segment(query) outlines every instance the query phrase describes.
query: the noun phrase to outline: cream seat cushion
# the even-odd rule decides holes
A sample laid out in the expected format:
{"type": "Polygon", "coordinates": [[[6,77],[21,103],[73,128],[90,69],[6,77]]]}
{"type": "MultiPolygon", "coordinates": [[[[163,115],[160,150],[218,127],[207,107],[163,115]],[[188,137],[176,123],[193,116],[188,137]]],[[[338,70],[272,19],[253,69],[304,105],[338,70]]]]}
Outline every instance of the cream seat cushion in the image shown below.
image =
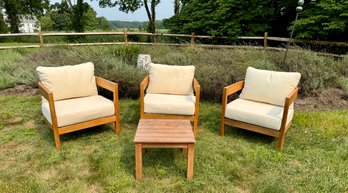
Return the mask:
{"type": "Polygon", "coordinates": [[[195,67],[193,66],[172,66],[168,65],[156,64],[151,63],[149,66],[150,68],[149,73],[149,77],[150,81],[146,92],[152,94],[167,94],[188,95],[193,95],[193,90],[192,85],[194,77],[195,67]]]}
{"type": "MultiPolygon", "coordinates": [[[[265,103],[263,103],[242,99],[239,98],[231,102],[227,105],[225,113],[225,117],[231,119],[243,122],[260,126],[276,130],[280,130],[283,112],[283,107],[278,106],[265,103]]],[[[287,124],[292,120],[294,111],[292,104],[288,111],[287,124]]]]}
{"type": "MultiPolygon", "coordinates": [[[[104,117],[113,115],[115,114],[115,110],[113,101],[107,99],[99,95],[94,95],[96,96],[92,96],[70,99],[62,100],[54,102],[57,117],[58,127],[61,127],[91,120],[104,117]]],[[[48,101],[44,99],[42,102],[42,111],[45,118],[52,124],[52,123],[48,101]]]]}
{"type": "Polygon", "coordinates": [[[280,106],[284,106],[285,99],[297,86],[300,80],[301,74],[296,72],[279,72],[263,70],[259,70],[251,67],[248,67],[246,74],[244,87],[240,96],[240,98],[262,102],[276,105],[280,106]]]}
{"type": "Polygon", "coordinates": [[[38,71],[39,78],[43,85],[52,92],[55,101],[64,99],[80,97],[98,95],[97,88],[94,73],[94,67],[93,63],[89,62],[87,63],[72,66],[50,67],[44,67],[40,66],[36,68],[37,73],[38,71]]]}
{"type": "Polygon", "coordinates": [[[179,95],[157,94],[146,94],[144,98],[144,112],[147,113],[164,114],[185,115],[194,115],[195,109],[195,96],[189,95],[179,95]]]}

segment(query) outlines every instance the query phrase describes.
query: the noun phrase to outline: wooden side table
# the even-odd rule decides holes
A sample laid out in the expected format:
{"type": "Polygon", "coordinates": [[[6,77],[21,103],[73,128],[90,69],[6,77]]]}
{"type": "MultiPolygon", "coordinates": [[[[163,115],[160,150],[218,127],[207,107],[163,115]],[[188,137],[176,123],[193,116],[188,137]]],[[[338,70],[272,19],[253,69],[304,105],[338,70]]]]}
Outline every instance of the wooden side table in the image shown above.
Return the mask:
{"type": "Polygon", "coordinates": [[[180,148],[187,149],[187,179],[191,180],[193,176],[194,154],[194,146],[195,140],[191,125],[189,120],[183,120],[161,119],[140,119],[137,129],[134,141],[135,145],[135,151],[136,173],[136,180],[138,181],[142,179],[142,150],[146,148],[180,148]]]}

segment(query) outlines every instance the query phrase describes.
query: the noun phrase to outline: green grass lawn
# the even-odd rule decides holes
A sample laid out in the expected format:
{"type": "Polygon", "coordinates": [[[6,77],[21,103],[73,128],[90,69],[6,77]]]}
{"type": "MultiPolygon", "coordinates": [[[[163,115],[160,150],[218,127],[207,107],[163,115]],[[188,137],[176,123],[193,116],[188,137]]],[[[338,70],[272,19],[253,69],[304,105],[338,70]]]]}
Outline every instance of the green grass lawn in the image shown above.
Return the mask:
{"type": "Polygon", "coordinates": [[[179,149],[151,149],[143,156],[143,181],[137,183],[134,178],[135,167],[134,158],[134,146],[133,141],[139,116],[139,106],[136,100],[120,100],[122,134],[118,137],[113,131],[111,125],[84,130],[62,136],[62,151],[58,152],[54,147],[53,134],[44,121],[41,111],[39,96],[28,97],[24,96],[0,96],[0,192],[277,192],[348,192],[348,111],[308,112],[296,112],[292,126],[287,135],[283,152],[278,154],[276,146],[277,142],[274,138],[246,131],[228,127],[224,138],[218,135],[220,108],[220,104],[201,102],[199,129],[199,134],[196,139],[195,154],[194,177],[192,181],[186,181],[186,159],[179,149]]]}

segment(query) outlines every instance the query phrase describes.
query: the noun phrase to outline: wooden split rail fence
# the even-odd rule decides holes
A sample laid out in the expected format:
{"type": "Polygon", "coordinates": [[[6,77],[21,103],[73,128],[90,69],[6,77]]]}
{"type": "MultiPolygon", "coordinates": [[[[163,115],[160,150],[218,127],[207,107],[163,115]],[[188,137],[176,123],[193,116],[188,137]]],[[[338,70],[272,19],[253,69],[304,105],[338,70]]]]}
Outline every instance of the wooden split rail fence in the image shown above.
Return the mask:
{"type": "MultiPolygon", "coordinates": [[[[256,40],[263,41],[263,46],[249,46],[227,45],[200,44],[194,44],[197,42],[196,39],[227,39],[227,36],[216,37],[204,35],[186,34],[169,34],[157,33],[133,32],[128,32],[125,28],[122,32],[95,32],[73,33],[45,33],[41,32],[35,33],[27,33],[5,34],[0,34],[0,38],[3,37],[18,37],[35,36],[39,37],[40,44],[30,45],[3,46],[2,47],[0,43],[0,49],[27,48],[37,48],[57,46],[80,46],[103,45],[157,45],[178,46],[182,46],[193,45],[201,47],[212,48],[251,48],[262,49],[264,48],[281,51],[285,50],[284,48],[268,47],[268,41],[287,42],[289,41],[289,38],[274,37],[269,37],[267,32],[265,32],[263,37],[249,37],[245,36],[237,37],[238,40],[256,40]],[[116,35],[124,37],[124,42],[107,42],[85,43],[65,43],[53,44],[49,43],[45,44],[44,37],[61,36],[107,36],[110,35],[116,35]],[[186,38],[190,38],[190,43],[157,43],[156,40],[159,37],[169,37],[186,38]],[[146,42],[133,42],[129,41],[129,36],[134,35],[140,35],[153,37],[154,42],[150,43],[146,42]]],[[[318,45],[348,47],[348,42],[316,41],[318,40],[307,40],[293,39],[292,42],[298,43],[318,45]]],[[[339,55],[320,53],[323,55],[330,55],[336,57],[342,57],[339,55]]]]}

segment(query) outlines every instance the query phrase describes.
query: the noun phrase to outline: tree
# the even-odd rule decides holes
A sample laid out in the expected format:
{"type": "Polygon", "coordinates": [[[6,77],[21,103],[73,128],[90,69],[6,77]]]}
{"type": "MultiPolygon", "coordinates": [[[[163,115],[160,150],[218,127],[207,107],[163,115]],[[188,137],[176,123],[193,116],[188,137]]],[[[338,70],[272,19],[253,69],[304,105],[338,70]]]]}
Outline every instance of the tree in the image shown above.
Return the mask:
{"type": "Polygon", "coordinates": [[[9,29],[11,33],[19,33],[19,27],[20,21],[19,16],[21,8],[21,6],[19,2],[15,0],[3,0],[3,6],[6,11],[7,17],[8,17],[7,21],[10,25],[10,27],[9,29]]]}
{"type": "Polygon", "coordinates": [[[38,17],[38,18],[43,15],[45,9],[47,9],[49,5],[49,0],[0,0],[0,6],[4,8],[8,17],[8,21],[7,21],[10,25],[10,32],[13,33],[19,33],[20,17],[22,15],[29,15],[38,17]]]}
{"type": "Polygon", "coordinates": [[[8,27],[5,21],[4,22],[4,18],[1,9],[0,11],[0,33],[8,33],[9,29],[8,31],[8,27]]]}
{"type": "Polygon", "coordinates": [[[76,4],[72,5],[70,1],[63,1],[60,3],[56,3],[51,6],[49,15],[53,22],[53,30],[58,31],[66,31],[73,30],[77,32],[82,32],[86,30],[91,31],[96,29],[98,25],[98,22],[96,17],[96,13],[91,6],[81,0],[78,0],[76,4]]]}
{"type": "Polygon", "coordinates": [[[50,17],[53,23],[52,26],[54,31],[68,31],[72,29],[72,18],[71,13],[69,10],[68,4],[66,2],[62,2],[60,3],[56,3],[50,6],[50,13],[48,13],[49,17],[50,17]]]}
{"type": "Polygon", "coordinates": [[[99,0],[99,5],[102,7],[112,7],[119,6],[119,10],[128,13],[129,11],[133,12],[143,6],[145,7],[149,23],[148,31],[151,33],[155,33],[156,31],[156,12],[155,8],[160,2],[160,0],[99,0]]]}
{"type": "Polygon", "coordinates": [[[274,9],[270,6],[268,1],[260,0],[241,1],[237,0],[191,0],[186,2],[179,14],[175,15],[171,18],[164,21],[164,25],[169,29],[175,33],[186,33],[207,34],[215,36],[227,35],[231,36],[248,35],[250,36],[264,34],[262,33],[271,28],[269,24],[273,18],[274,9]]]}
{"type": "Polygon", "coordinates": [[[53,22],[50,16],[43,16],[39,19],[39,23],[42,31],[52,31],[53,29],[53,22]]]}
{"type": "Polygon", "coordinates": [[[273,17],[270,23],[268,24],[272,27],[269,30],[269,35],[273,36],[282,37],[289,37],[289,33],[288,28],[294,20],[296,15],[296,8],[298,1],[299,0],[271,0],[269,6],[274,10],[273,17]]]}
{"type": "Polygon", "coordinates": [[[295,36],[299,38],[315,39],[328,40],[339,40],[348,41],[348,0],[338,0],[334,1],[330,0],[321,0],[316,2],[309,2],[304,5],[304,12],[300,15],[300,19],[297,21],[296,25],[295,36]]]}
{"type": "MultiPolygon", "coordinates": [[[[151,9],[149,9],[148,2],[148,0],[144,0],[144,4],[147,14],[149,21],[149,27],[148,31],[151,33],[155,33],[156,31],[156,16],[155,9],[156,5],[160,3],[160,0],[149,0],[152,2],[150,3],[151,9]]],[[[154,41],[154,39],[151,40],[154,41]]]]}
{"type": "Polygon", "coordinates": [[[73,14],[72,12],[73,23],[72,21],[74,31],[78,32],[82,32],[84,31],[84,27],[82,21],[83,23],[83,18],[84,12],[86,12],[88,8],[88,4],[83,3],[83,0],[77,0],[77,4],[73,6],[73,14]]]}
{"type": "Polygon", "coordinates": [[[174,13],[175,15],[179,14],[182,8],[185,4],[187,0],[174,0],[174,13]]]}
{"type": "Polygon", "coordinates": [[[96,18],[97,13],[89,6],[86,12],[83,14],[82,19],[82,24],[85,31],[92,31],[96,29],[97,29],[98,25],[97,16],[96,18]]]}
{"type": "Polygon", "coordinates": [[[104,31],[109,31],[110,29],[110,24],[108,20],[104,17],[97,17],[96,19],[98,24],[97,28],[104,31]]]}

